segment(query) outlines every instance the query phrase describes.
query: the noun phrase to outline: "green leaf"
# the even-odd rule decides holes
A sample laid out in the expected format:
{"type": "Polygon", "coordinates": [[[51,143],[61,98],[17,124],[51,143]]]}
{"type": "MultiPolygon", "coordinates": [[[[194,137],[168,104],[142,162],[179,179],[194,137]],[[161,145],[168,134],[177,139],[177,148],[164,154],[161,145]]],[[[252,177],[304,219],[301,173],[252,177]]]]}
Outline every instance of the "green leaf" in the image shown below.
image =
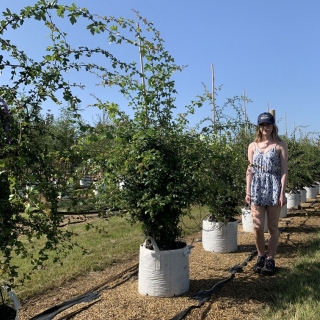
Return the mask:
{"type": "Polygon", "coordinates": [[[71,21],[72,25],[76,23],[77,21],[77,20],[73,14],[70,18],[70,23],[71,21]]]}
{"type": "Polygon", "coordinates": [[[62,18],[64,18],[65,7],[61,5],[60,5],[56,11],[58,16],[62,18]]]}

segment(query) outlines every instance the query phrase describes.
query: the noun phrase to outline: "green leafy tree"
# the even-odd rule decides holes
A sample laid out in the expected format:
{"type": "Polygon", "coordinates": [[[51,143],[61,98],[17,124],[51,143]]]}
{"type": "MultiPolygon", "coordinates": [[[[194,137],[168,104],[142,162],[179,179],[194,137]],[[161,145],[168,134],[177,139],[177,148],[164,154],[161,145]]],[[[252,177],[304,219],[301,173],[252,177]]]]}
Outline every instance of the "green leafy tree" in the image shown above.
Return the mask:
{"type": "Polygon", "coordinates": [[[312,144],[310,140],[305,138],[302,140],[296,138],[294,133],[291,137],[283,137],[288,146],[288,173],[287,192],[295,192],[304,187],[309,186],[314,182],[315,177],[312,171],[312,167],[317,164],[312,163],[316,160],[312,157],[312,144]]]}
{"type": "Polygon", "coordinates": [[[228,99],[223,108],[217,109],[217,118],[215,126],[216,134],[210,137],[211,142],[210,145],[215,156],[214,162],[210,164],[211,170],[208,178],[210,182],[207,187],[206,200],[206,204],[209,208],[210,215],[209,219],[226,223],[234,220],[237,215],[239,215],[240,209],[244,204],[246,180],[245,182],[246,171],[248,163],[247,158],[247,149],[249,144],[252,140],[255,127],[249,123],[245,123],[242,111],[238,105],[239,99],[237,96],[232,99],[228,99]],[[231,117],[225,114],[224,109],[228,107],[234,109],[236,116],[231,117]]]}
{"type": "MultiPolygon", "coordinates": [[[[63,170],[57,163],[60,159],[80,159],[80,166],[92,171],[102,165],[108,196],[123,209],[127,209],[133,219],[141,221],[146,235],[151,233],[163,246],[172,245],[174,238],[179,236],[179,218],[192,203],[198,191],[199,171],[197,164],[204,155],[199,152],[204,145],[195,134],[188,134],[185,117],[174,119],[176,86],[171,76],[184,68],[175,64],[174,60],[164,48],[164,43],[155,27],[137,13],[137,20],[94,15],[85,8],[78,8],[74,3],[70,6],[60,4],[56,1],[40,0],[33,5],[28,6],[15,13],[7,9],[0,24],[1,49],[0,68],[5,75],[9,75],[7,83],[0,87],[0,95],[9,107],[11,124],[8,135],[2,135],[0,164],[1,168],[1,222],[0,247],[2,254],[0,260],[1,268],[6,270],[11,283],[18,272],[12,264],[12,257],[16,254],[31,258],[36,271],[48,257],[48,251],[56,251],[56,261],[72,247],[71,234],[62,232],[59,226],[63,217],[58,212],[58,194],[66,194],[71,183],[79,179],[79,172],[63,170]],[[81,122],[80,108],[82,103],[79,92],[83,90],[90,94],[89,84],[92,79],[99,79],[97,84],[105,88],[117,88],[122,95],[128,98],[128,104],[134,112],[133,118],[124,113],[115,102],[106,101],[92,94],[92,105],[106,111],[112,122],[108,129],[108,135],[103,137],[100,126],[93,128],[81,122]],[[6,38],[7,31],[22,28],[29,20],[33,20],[48,30],[50,42],[42,56],[30,56],[10,39],[6,38]],[[75,145],[70,147],[72,141],[67,142],[64,149],[61,143],[62,128],[58,128],[50,117],[45,119],[41,116],[43,106],[49,100],[51,104],[68,106],[68,116],[76,122],[81,134],[75,145]],[[105,42],[101,41],[100,46],[90,47],[81,43],[77,46],[67,33],[59,29],[59,18],[70,23],[70,29],[79,33],[82,25],[87,33],[96,36],[103,35],[105,42]],[[143,75],[138,69],[136,61],[122,61],[109,51],[108,43],[138,50],[138,41],[145,63],[143,75]],[[46,243],[37,256],[31,256],[21,238],[24,234],[31,244],[33,238],[45,237],[46,243]],[[107,139],[111,142],[108,157],[104,160],[104,152],[89,153],[95,143],[95,132],[100,140],[107,139]],[[75,81],[71,76],[77,73],[85,73],[88,85],[75,81]],[[124,182],[123,192],[119,192],[119,182],[124,182]],[[51,182],[54,177],[60,180],[56,185],[51,182]],[[157,227],[168,232],[157,231],[157,227]]],[[[201,105],[201,99],[187,106],[187,113],[192,113],[196,107],[201,105]]],[[[79,200],[80,193],[75,190],[72,196],[73,201],[79,200]]]]}
{"type": "MultiPolygon", "coordinates": [[[[70,6],[61,5],[56,1],[47,2],[42,0],[22,9],[16,14],[7,9],[3,14],[3,19],[0,24],[1,49],[0,68],[5,75],[9,75],[8,82],[0,87],[0,95],[9,107],[11,123],[8,134],[4,136],[2,126],[0,163],[1,169],[1,192],[0,247],[2,254],[0,262],[1,268],[6,270],[9,278],[12,282],[18,272],[11,263],[13,255],[18,254],[25,257],[30,256],[24,243],[20,241],[20,236],[25,235],[27,240],[44,236],[48,240],[37,256],[31,256],[35,270],[48,258],[48,251],[56,250],[58,259],[66,249],[70,248],[70,234],[63,233],[59,227],[62,217],[58,213],[58,194],[66,188],[68,183],[73,177],[71,172],[61,172],[56,164],[61,154],[53,153],[51,148],[56,148],[59,153],[63,152],[63,158],[72,158],[78,150],[74,147],[63,151],[58,148],[59,132],[48,132],[45,119],[41,117],[42,105],[48,100],[57,105],[68,105],[71,117],[79,124],[81,132],[85,132],[89,127],[81,124],[79,110],[81,100],[78,95],[79,90],[84,88],[83,84],[75,82],[68,78],[71,73],[82,72],[100,78],[100,85],[109,86],[118,86],[122,94],[128,94],[128,87],[135,86],[141,75],[134,62],[122,62],[107,50],[97,47],[90,48],[84,45],[74,46],[68,42],[68,34],[60,30],[54,19],[63,19],[70,22],[70,27],[79,28],[75,25],[81,18],[84,23],[84,32],[94,35],[102,33],[107,34],[108,41],[117,44],[123,43],[136,48],[138,36],[142,31],[137,29],[134,21],[121,18],[95,16],[84,8],[79,8],[74,4],[70,6]],[[30,56],[16,45],[12,39],[5,38],[7,31],[21,28],[30,20],[34,20],[48,30],[50,43],[47,47],[42,58],[30,56]],[[62,182],[56,187],[52,182],[52,178],[60,176],[62,182]],[[104,59],[100,65],[94,62],[97,56],[104,59]],[[46,142],[39,136],[52,136],[46,142]]],[[[104,101],[102,107],[112,112],[113,104],[104,101]]],[[[87,161],[86,154],[81,153],[79,158],[87,161]]],[[[101,100],[96,99],[95,106],[101,106],[101,100]]],[[[146,25],[147,21],[137,17],[146,25]]],[[[143,91],[138,85],[135,89],[143,91]]],[[[152,42],[146,42],[152,48],[152,42]]]]}
{"type": "Polygon", "coordinates": [[[144,235],[153,237],[161,249],[173,249],[180,245],[179,238],[181,234],[180,219],[195,202],[200,198],[201,164],[205,156],[205,142],[200,140],[199,135],[189,131],[184,117],[201,104],[197,101],[186,107],[186,115],[174,117],[176,89],[172,76],[174,72],[182,70],[166,50],[158,32],[149,23],[148,28],[154,32],[154,43],[146,40],[140,36],[143,56],[146,62],[144,66],[144,85],[137,81],[122,83],[121,91],[129,100],[129,105],[133,107],[134,114],[132,118],[122,112],[114,105],[107,107],[114,130],[110,132],[112,140],[104,165],[104,175],[102,181],[106,190],[104,200],[110,210],[121,209],[127,211],[131,220],[141,222],[144,235]]]}

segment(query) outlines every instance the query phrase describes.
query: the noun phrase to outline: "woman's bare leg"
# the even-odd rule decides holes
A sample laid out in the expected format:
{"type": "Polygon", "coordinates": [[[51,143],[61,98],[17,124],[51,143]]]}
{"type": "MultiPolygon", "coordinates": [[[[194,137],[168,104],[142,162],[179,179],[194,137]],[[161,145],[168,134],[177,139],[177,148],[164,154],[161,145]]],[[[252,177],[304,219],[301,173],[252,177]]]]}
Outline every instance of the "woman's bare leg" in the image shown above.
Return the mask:
{"type": "Polygon", "coordinates": [[[268,229],[269,233],[268,248],[268,258],[273,259],[275,258],[276,253],[278,244],[279,236],[279,229],[278,225],[281,207],[279,206],[267,206],[267,213],[268,229]]]}
{"type": "Polygon", "coordinates": [[[251,205],[251,211],[253,220],[254,230],[255,242],[258,253],[258,256],[264,256],[265,254],[265,243],[264,230],[265,214],[265,210],[266,210],[265,206],[255,206],[251,205]]]}

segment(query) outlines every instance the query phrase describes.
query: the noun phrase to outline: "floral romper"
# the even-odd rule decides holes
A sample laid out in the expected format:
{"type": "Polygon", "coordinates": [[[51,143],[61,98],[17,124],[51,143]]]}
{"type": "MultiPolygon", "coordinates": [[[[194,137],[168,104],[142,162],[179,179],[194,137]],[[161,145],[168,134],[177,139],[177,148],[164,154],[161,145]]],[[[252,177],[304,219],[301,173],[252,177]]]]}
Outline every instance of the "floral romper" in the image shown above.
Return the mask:
{"type": "Polygon", "coordinates": [[[253,175],[251,185],[251,205],[262,206],[274,206],[278,205],[281,188],[280,160],[280,158],[276,150],[276,146],[264,153],[261,152],[256,143],[255,150],[253,156],[253,175]]]}

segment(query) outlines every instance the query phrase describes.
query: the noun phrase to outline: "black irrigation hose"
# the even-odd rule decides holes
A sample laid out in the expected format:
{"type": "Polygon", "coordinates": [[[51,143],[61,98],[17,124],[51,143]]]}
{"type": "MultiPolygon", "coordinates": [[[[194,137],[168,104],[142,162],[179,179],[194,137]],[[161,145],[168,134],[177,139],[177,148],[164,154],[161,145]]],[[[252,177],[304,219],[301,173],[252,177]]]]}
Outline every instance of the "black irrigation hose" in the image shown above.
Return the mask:
{"type": "Polygon", "coordinates": [[[135,270],[130,274],[125,277],[120,281],[114,285],[109,287],[110,286],[105,286],[101,288],[98,292],[100,292],[104,290],[105,290],[109,289],[107,290],[113,289],[129,280],[132,277],[138,274],[138,266],[136,270],[135,270]]]}
{"type": "MultiPolygon", "coordinates": [[[[182,320],[191,310],[195,308],[199,308],[210,298],[213,293],[218,293],[226,283],[227,283],[232,279],[234,278],[234,274],[231,274],[228,278],[224,279],[216,284],[209,290],[206,291],[210,292],[208,291],[213,292],[209,295],[205,294],[204,297],[200,300],[199,301],[198,305],[193,305],[187,308],[169,320],[182,320]]],[[[203,292],[199,292],[200,296],[204,291],[201,291],[203,292]]]]}
{"type": "Polygon", "coordinates": [[[79,296],[66,301],[61,304],[48,309],[34,317],[33,317],[29,320],[52,320],[56,315],[69,308],[77,304],[85,302],[90,302],[95,300],[101,295],[98,293],[89,292],[79,296]]]}
{"type": "Polygon", "coordinates": [[[83,311],[88,309],[95,304],[101,300],[99,299],[96,300],[86,305],[75,311],[69,313],[57,319],[58,320],[63,320],[72,319],[72,317],[78,314],[83,311]]]}
{"type": "MultiPolygon", "coordinates": [[[[60,320],[72,317],[84,310],[95,304],[100,295],[103,290],[110,290],[126,282],[133,276],[138,274],[138,270],[139,264],[137,263],[115,276],[107,280],[107,282],[100,284],[89,291],[79,296],[66,301],[61,304],[48,309],[32,318],[29,320],[52,320],[56,315],[69,308],[77,304],[84,302],[91,302],[90,304],[63,317],[60,320]],[[120,278],[128,272],[131,272],[117,283],[112,286],[108,286],[107,283],[109,283],[120,278]]],[[[236,273],[241,271],[253,258],[257,254],[257,250],[253,250],[241,264],[235,265],[229,269],[230,275],[229,277],[222,280],[217,283],[209,290],[202,290],[190,298],[199,301],[197,305],[193,305],[182,311],[169,320],[183,320],[186,315],[194,308],[200,308],[204,303],[210,299],[213,294],[217,294],[226,284],[234,278],[236,273]]],[[[287,222],[285,227],[278,230],[282,233],[288,226],[290,222],[287,222]]]]}
{"type": "MultiPolygon", "coordinates": [[[[130,279],[133,276],[138,274],[138,266],[133,272],[125,277],[120,281],[114,285],[112,286],[107,286],[107,285],[98,290],[99,295],[100,297],[100,292],[104,290],[108,290],[113,289],[118,286],[124,283],[130,279]]],[[[96,303],[100,301],[100,299],[98,299],[83,307],[64,316],[63,316],[57,320],[63,320],[70,319],[74,316],[89,308],[96,303]]],[[[43,319],[46,320],[48,319],[43,319]]]]}
{"type": "Polygon", "coordinates": [[[109,279],[105,282],[98,285],[91,289],[90,291],[96,292],[100,292],[106,289],[112,289],[125,282],[130,279],[133,275],[138,273],[138,268],[139,264],[137,263],[132,266],[113,277],[109,279]],[[116,280],[120,278],[128,272],[132,272],[130,274],[126,276],[118,283],[110,287],[107,284],[116,280]]]}
{"type": "Polygon", "coordinates": [[[257,250],[255,250],[249,254],[245,261],[238,265],[236,265],[229,269],[229,271],[231,274],[230,276],[220,281],[214,285],[211,289],[207,290],[201,290],[190,299],[198,300],[199,301],[197,305],[193,305],[187,308],[170,319],[171,320],[182,320],[192,309],[196,308],[200,308],[204,303],[210,299],[213,294],[217,294],[226,284],[234,278],[235,274],[235,273],[240,272],[242,271],[243,267],[247,265],[249,261],[251,261],[256,254],[257,256],[257,250]]]}
{"type": "Polygon", "coordinates": [[[101,284],[97,286],[77,297],[71,299],[64,302],[59,305],[52,307],[33,317],[28,320],[51,320],[57,315],[63,311],[77,304],[85,302],[92,302],[91,304],[71,313],[65,317],[62,317],[62,319],[66,319],[75,315],[97,302],[96,300],[100,297],[101,291],[108,289],[112,289],[129,280],[130,278],[138,273],[138,264],[135,264],[114,277],[101,284]],[[114,285],[110,287],[106,285],[108,283],[118,279],[122,276],[128,272],[132,272],[126,276],[120,281],[114,285]]]}
{"type": "Polygon", "coordinates": [[[9,305],[6,304],[2,293],[2,288],[0,285],[0,294],[1,298],[0,307],[0,319],[10,320],[14,320],[16,317],[17,312],[14,308],[9,305]]]}
{"type": "MultiPolygon", "coordinates": [[[[202,290],[195,294],[191,299],[197,300],[199,301],[197,305],[193,305],[187,308],[176,315],[172,318],[169,320],[183,320],[186,315],[193,309],[196,308],[200,308],[204,303],[210,299],[213,294],[217,294],[228,282],[232,280],[237,272],[241,272],[244,267],[252,260],[255,255],[257,255],[257,250],[253,250],[248,256],[241,264],[235,265],[228,270],[231,274],[230,276],[220,281],[214,285],[211,289],[207,290],[202,290]]],[[[282,228],[279,228],[280,234],[281,234],[285,231],[288,226],[290,222],[286,222],[286,226],[282,228]]]]}

